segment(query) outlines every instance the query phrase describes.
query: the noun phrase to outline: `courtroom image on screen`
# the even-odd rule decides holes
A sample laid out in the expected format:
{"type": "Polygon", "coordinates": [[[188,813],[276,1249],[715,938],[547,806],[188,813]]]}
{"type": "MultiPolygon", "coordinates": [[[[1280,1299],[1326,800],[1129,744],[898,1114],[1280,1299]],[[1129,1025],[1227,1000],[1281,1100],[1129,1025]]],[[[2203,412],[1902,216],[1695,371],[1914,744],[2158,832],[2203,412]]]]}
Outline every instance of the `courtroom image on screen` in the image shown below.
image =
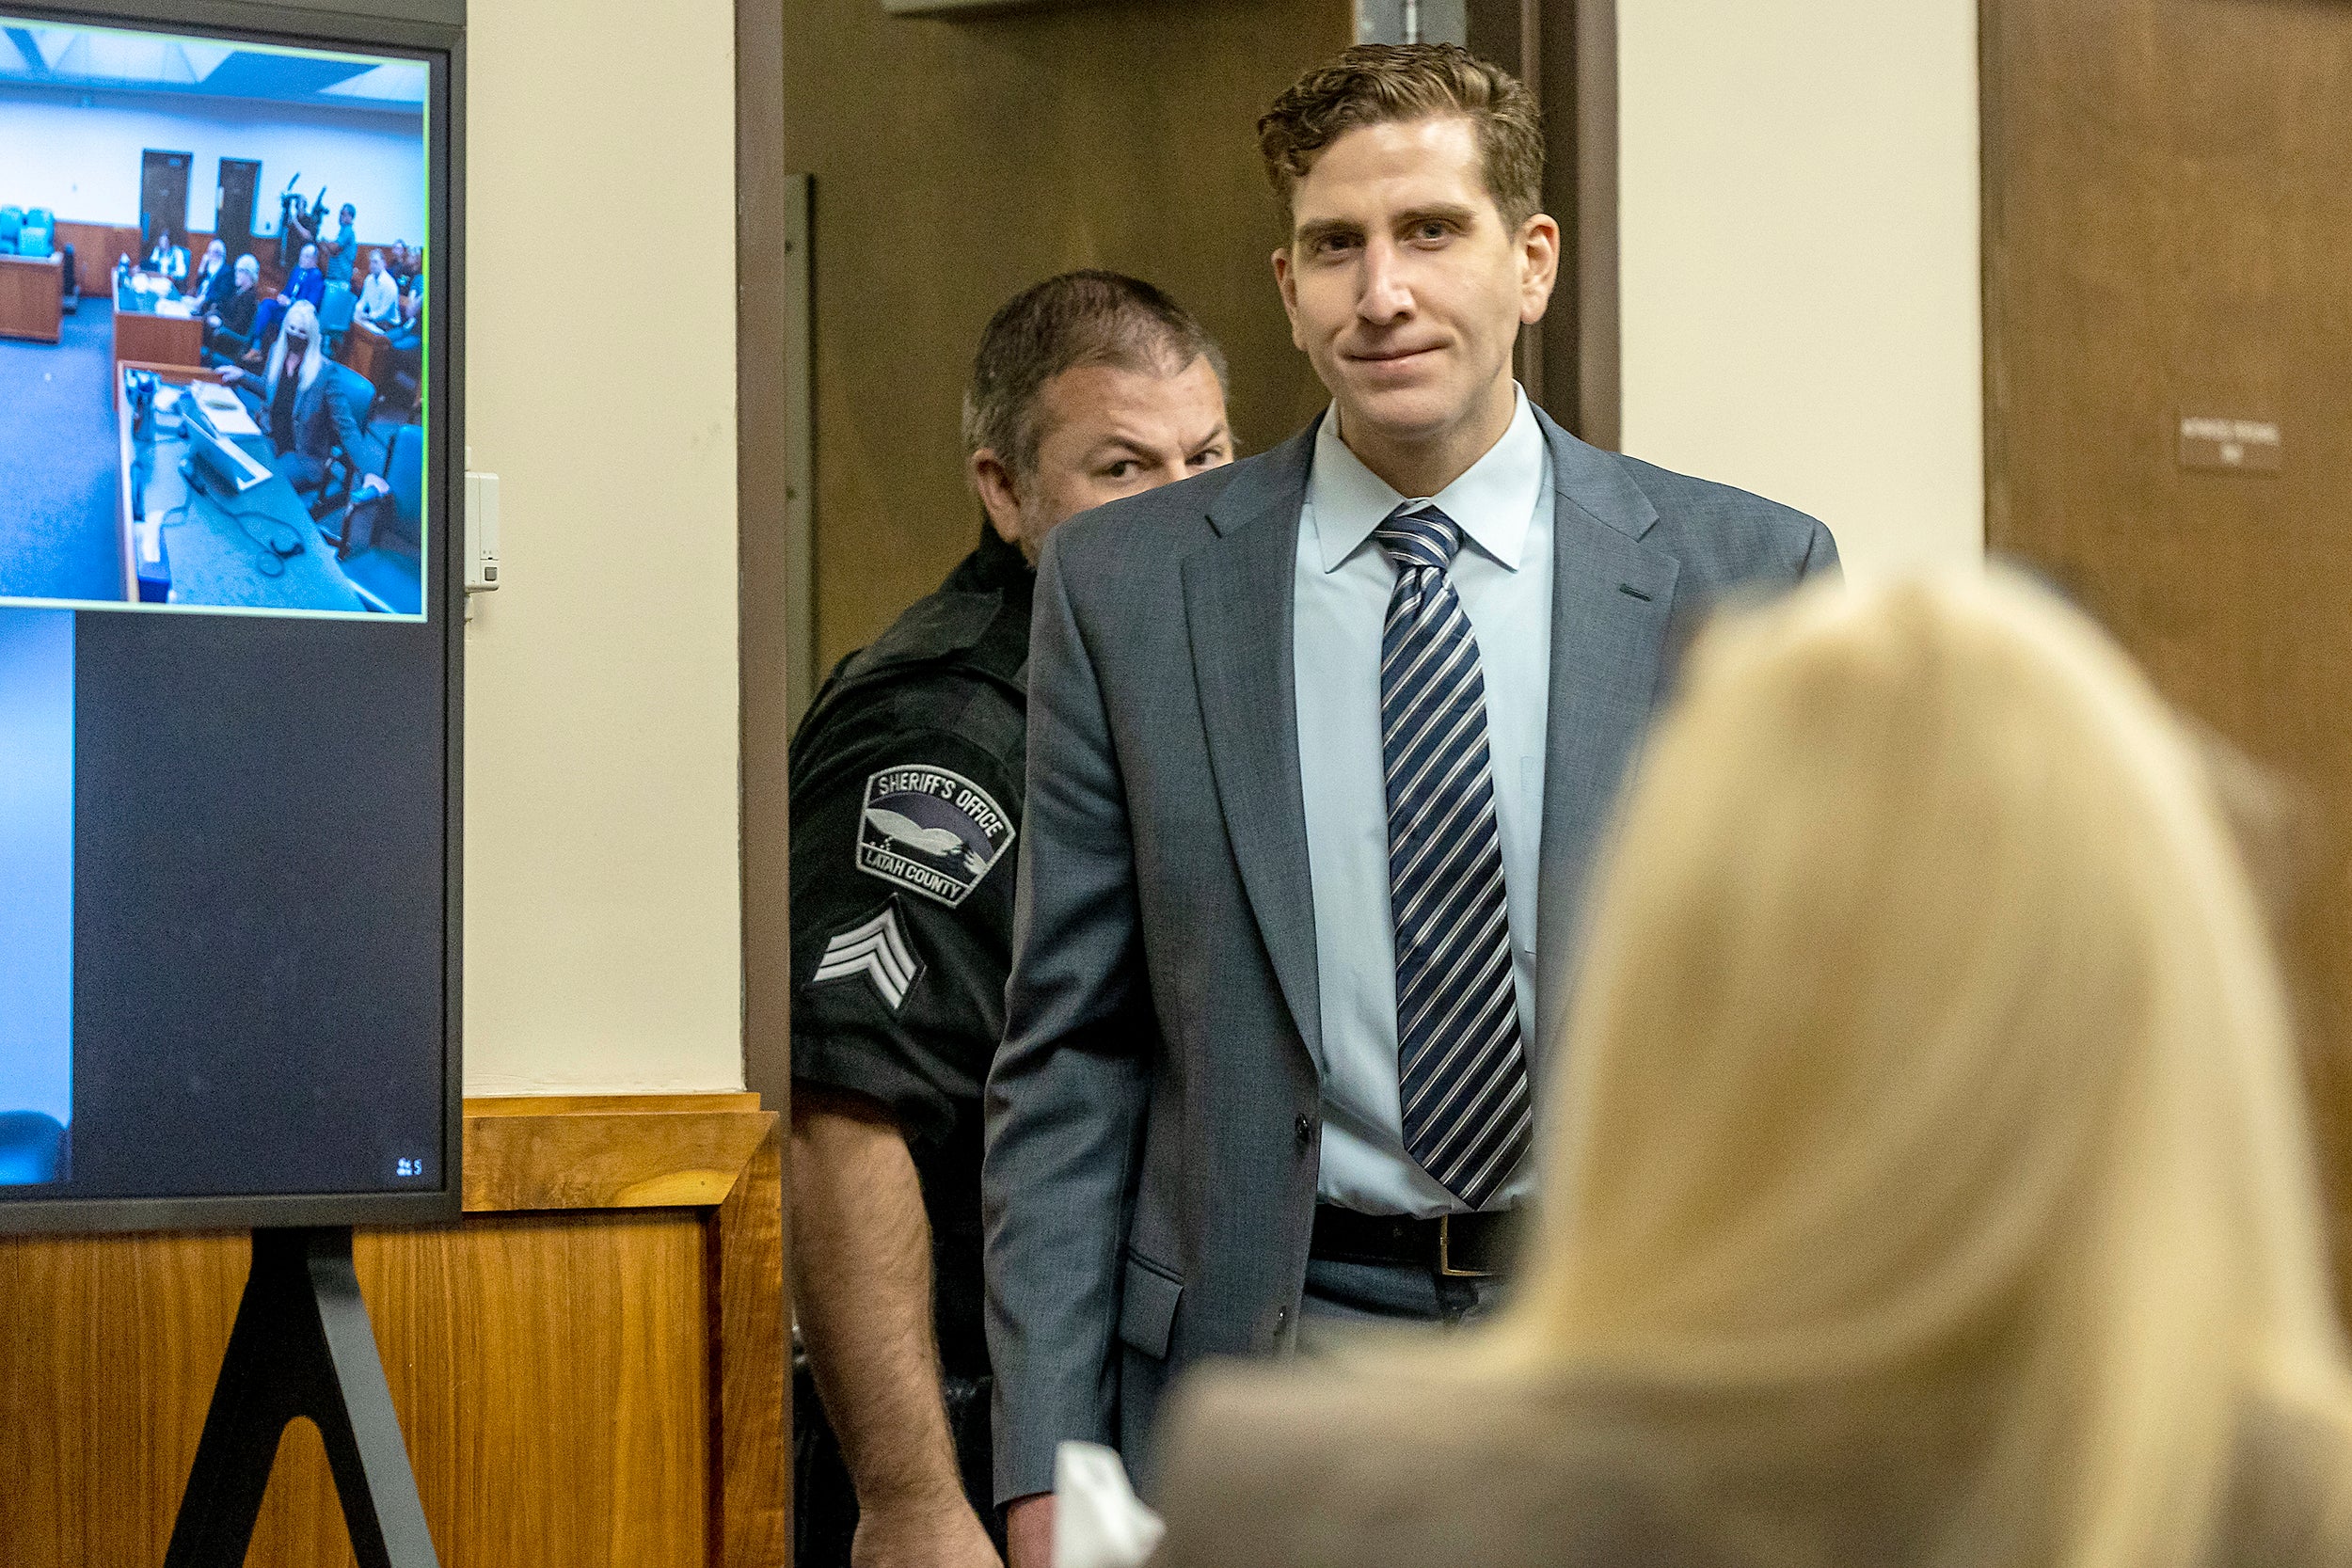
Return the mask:
{"type": "Polygon", "coordinates": [[[74,622],[69,611],[0,611],[0,1188],[64,1182],[71,1175],[74,679],[74,622]]]}
{"type": "Polygon", "coordinates": [[[415,619],[425,614],[428,259],[428,67],[414,60],[0,18],[0,604],[415,619]]]}

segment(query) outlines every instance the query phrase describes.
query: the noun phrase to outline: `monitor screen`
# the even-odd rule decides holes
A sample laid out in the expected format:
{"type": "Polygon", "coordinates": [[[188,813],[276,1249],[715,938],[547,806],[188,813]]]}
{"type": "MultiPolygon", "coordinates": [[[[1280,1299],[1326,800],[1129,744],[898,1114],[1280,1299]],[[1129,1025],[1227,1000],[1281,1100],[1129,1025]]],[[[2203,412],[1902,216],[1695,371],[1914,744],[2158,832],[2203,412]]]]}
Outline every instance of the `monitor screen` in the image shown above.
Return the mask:
{"type": "Polygon", "coordinates": [[[345,1200],[450,1194],[453,1039],[454,652],[444,506],[449,388],[431,364],[451,293],[438,249],[449,209],[449,55],[345,38],[198,33],[7,14],[0,0],[0,1231],[52,1209],[91,1223],[314,1223],[408,1211],[345,1200]]]}

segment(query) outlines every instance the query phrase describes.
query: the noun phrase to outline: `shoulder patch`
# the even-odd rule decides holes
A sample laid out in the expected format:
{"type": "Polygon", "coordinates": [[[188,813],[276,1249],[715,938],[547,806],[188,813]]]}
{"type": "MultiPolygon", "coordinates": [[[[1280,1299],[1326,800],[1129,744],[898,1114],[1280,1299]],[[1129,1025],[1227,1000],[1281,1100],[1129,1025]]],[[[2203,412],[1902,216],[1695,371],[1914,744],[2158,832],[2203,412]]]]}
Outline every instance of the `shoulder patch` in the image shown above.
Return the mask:
{"type": "Polygon", "coordinates": [[[926,764],[886,768],[869,776],[853,855],[859,870],[951,907],[959,905],[988,874],[1016,835],[1009,817],[985,791],[960,774],[926,764]]]}
{"type": "Polygon", "coordinates": [[[893,896],[877,914],[860,924],[838,932],[828,941],[810,985],[865,977],[895,1013],[924,970],[899,923],[898,900],[893,896]]]}

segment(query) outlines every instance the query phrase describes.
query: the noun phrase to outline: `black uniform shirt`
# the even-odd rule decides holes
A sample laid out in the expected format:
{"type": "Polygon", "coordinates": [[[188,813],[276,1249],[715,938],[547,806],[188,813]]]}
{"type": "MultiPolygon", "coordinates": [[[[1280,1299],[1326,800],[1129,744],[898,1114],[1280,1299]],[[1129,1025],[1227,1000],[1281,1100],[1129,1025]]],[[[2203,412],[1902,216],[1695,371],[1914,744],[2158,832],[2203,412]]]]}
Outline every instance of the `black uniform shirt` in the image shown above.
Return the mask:
{"type": "Polygon", "coordinates": [[[944,1367],[952,1374],[984,1372],[979,1199],[980,1090],[1003,1028],[1025,749],[1025,672],[1034,576],[1019,551],[984,528],[980,546],[871,646],[844,659],[817,696],[790,747],[793,1074],[798,1081],[868,1096],[894,1115],[911,1145],[933,1235],[934,1309],[944,1367]]]}

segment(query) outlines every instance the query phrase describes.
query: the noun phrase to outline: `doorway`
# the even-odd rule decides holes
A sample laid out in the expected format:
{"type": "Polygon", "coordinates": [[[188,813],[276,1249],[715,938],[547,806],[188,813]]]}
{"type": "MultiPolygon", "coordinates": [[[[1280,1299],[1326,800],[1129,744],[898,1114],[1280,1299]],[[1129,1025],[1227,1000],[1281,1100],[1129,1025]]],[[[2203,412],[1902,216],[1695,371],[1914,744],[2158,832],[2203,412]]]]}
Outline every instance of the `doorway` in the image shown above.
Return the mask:
{"type": "Polygon", "coordinates": [[[184,244],[192,152],[146,150],[142,154],[140,222],[143,252],[154,246],[160,229],[168,229],[176,243],[184,244]]]}
{"type": "Polygon", "coordinates": [[[224,158],[219,160],[215,204],[215,237],[220,241],[232,258],[251,249],[252,222],[262,166],[258,161],[224,158]]]}
{"type": "Polygon", "coordinates": [[[1982,11],[1988,545],[2045,570],[2115,631],[2173,701],[2274,775],[2287,814],[2277,897],[2282,947],[2310,1057],[2339,1259],[2352,1259],[2352,727],[2344,710],[2352,682],[2352,531],[2342,518],[2352,462],[2352,296],[2342,286],[2352,226],[2352,8],[2322,0],[1985,0],[1982,11]]]}

